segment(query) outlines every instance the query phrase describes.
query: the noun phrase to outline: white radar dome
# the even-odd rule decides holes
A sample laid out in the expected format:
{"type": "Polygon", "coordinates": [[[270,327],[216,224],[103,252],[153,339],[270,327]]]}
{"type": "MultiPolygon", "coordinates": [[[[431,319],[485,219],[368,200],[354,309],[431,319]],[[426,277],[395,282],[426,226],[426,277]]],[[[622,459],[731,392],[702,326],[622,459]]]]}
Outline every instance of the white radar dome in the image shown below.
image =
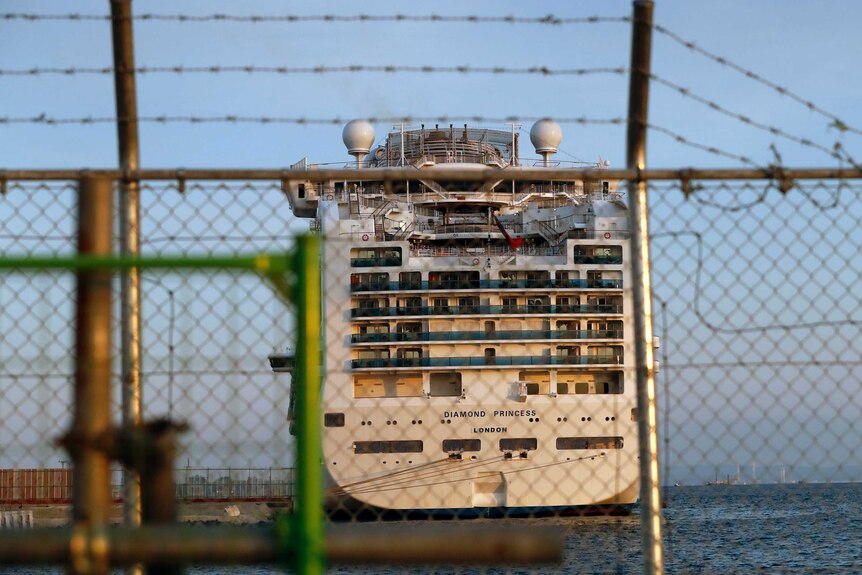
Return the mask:
{"type": "Polygon", "coordinates": [[[558,152],[558,147],[562,140],[562,131],[560,125],[549,118],[544,118],[534,123],[530,131],[530,139],[538,154],[552,154],[558,152]]]}
{"type": "Polygon", "coordinates": [[[352,120],[345,125],[342,134],[343,141],[350,155],[364,155],[368,153],[374,142],[374,130],[372,125],[368,122],[364,120],[352,120]]]}

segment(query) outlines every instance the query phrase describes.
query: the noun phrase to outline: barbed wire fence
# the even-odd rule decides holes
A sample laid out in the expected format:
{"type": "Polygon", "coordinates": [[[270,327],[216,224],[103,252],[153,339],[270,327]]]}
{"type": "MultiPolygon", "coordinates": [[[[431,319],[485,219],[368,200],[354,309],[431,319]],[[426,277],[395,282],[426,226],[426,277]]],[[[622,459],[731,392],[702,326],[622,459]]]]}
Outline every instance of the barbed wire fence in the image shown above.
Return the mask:
{"type": "MultiPolygon", "coordinates": [[[[816,180],[780,178],[786,169],[776,148],[773,163],[763,166],[744,153],[721,149],[664,126],[647,126],[681,144],[763,171],[762,179],[650,181],[650,218],[655,332],[661,336],[659,386],[665,484],[835,482],[858,480],[860,436],[853,424],[862,416],[856,390],[862,359],[853,344],[862,318],[855,286],[862,272],[859,262],[860,187],[858,178],[816,180]]],[[[188,421],[195,433],[182,446],[177,468],[237,467],[246,469],[290,466],[293,446],[285,434],[289,393],[282,376],[272,373],[265,355],[291,342],[292,319],[257,279],[210,272],[195,274],[161,272],[144,276],[146,414],[188,421]]],[[[73,371],[70,331],[73,282],[63,275],[19,274],[2,284],[2,422],[4,467],[57,467],[67,456],[51,442],[69,427],[68,382],[73,371]]],[[[288,211],[281,182],[144,183],[142,249],[151,254],[242,253],[290,249],[292,235],[306,227],[288,211]]],[[[79,67],[0,69],[0,77],[103,75],[118,73],[189,75],[412,74],[579,76],[629,74],[629,68],[573,68],[380,64],[329,66],[140,66],[132,70],[79,67]]],[[[4,222],[0,237],[2,254],[72,254],[75,235],[68,214],[72,212],[74,185],[10,182],[0,173],[4,222]]],[[[218,23],[399,22],[528,25],[632,24],[629,17],[537,18],[501,16],[138,14],[136,22],[218,23]]],[[[46,114],[0,117],[0,125],[86,125],[134,121],[142,123],[342,125],[346,118],[235,114],[63,117],[46,114]]],[[[650,81],[745,126],[817,152],[837,169],[861,167],[842,143],[816,141],[740,112],[653,73],[650,81]]],[[[796,93],[659,25],[652,29],[690,51],[761,84],[827,119],[838,134],[862,134],[845,120],[796,93]]],[[[623,571],[638,545],[634,523],[562,524],[567,532],[578,531],[603,541],[617,570],[623,571]]],[[[532,122],[539,117],[470,115],[424,116],[370,117],[376,124],[532,122]]],[[[105,15],[4,13],[0,22],[111,21],[105,15]]],[[[694,560],[674,554],[682,536],[670,523],[666,532],[667,567],[670,572],[686,572],[694,560]]],[[[571,566],[587,541],[572,535],[566,572],[590,572],[592,565],[571,566]]],[[[627,125],[626,118],[556,118],[560,124],[627,125]]],[[[850,519],[838,526],[853,532],[850,519]]],[[[668,489],[668,502],[681,495],[668,489]]],[[[388,489],[404,488],[397,480],[388,489]]]]}

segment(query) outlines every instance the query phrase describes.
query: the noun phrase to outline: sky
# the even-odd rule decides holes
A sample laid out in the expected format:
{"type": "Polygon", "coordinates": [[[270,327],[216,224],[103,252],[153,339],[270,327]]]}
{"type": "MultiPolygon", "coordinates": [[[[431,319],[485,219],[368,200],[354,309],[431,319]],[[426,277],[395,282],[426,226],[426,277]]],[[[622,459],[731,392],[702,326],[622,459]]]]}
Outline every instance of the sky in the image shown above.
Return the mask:
{"type": "MultiPolygon", "coordinates": [[[[627,68],[630,58],[630,24],[615,22],[577,24],[265,22],[257,23],[134,21],[137,66],[339,66],[343,65],[545,67],[550,70],[627,68]]],[[[626,117],[628,76],[616,72],[573,75],[421,73],[223,74],[138,74],[138,103],[140,116],[203,117],[333,118],[471,116],[606,120],[626,117]]],[[[651,69],[659,79],[687,89],[698,99],[683,96],[660,81],[651,85],[647,165],[654,168],[741,167],[740,155],[761,166],[779,161],[790,167],[846,167],[828,153],[838,141],[851,157],[862,157],[862,136],[830,127],[831,119],[655,31],[651,69]],[[715,106],[768,128],[758,129],[717,111],[715,106]],[[679,142],[668,131],[698,145],[721,150],[718,154],[679,142]],[[814,145],[800,145],[791,138],[808,140],[814,145]]],[[[862,71],[860,67],[862,6],[857,0],[728,0],[724,1],[656,0],[654,23],[814,104],[856,129],[862,128],[862,71]]],[[[704,212],[691,204],[671,217],[658,202],[653,215],[669,215],[655,222],[659,301],[685,301],[685,309],[671,309],[677,364],[696,364],[708,344],[711,359],[729,350],[734,358],[792,356],[776,336],[729,341],[716,336],[685,337],[701,328],[681,316],[700,300],[703,316],[715,323],[745,321],[745,313],[767,312],[754,320],[757,325],[810,319],[811,305],[794,315],[794,299],[817,296],[793,271],[796,259],[779,262],[779,276],[758,275],[757,257],[770,252],[768,242],[759,244],[752,257],[750,246],[723,244],[723,230],[752,231],[766,215],[762,210],[744,220],[704,212]],[[716,263],[704,267],[703,300],[693,294],[696,244],[667,240],[701,225],[706,249],[716,263]],[[735,292],[723,282],[729,272],[739,283],[760,282],[752,292],[735,292]],[[714,217],[727,227],[711,227],[714,217]],[[773,277],[794,278],[781,285],[773,277]]],[[[112,75],[14,75],[9,72],[34,68],[108,68],[112,64],[110,23],[103,21],[30,21],[0,18],[0,118],[111,118],[115,114],[112,75]]],[[[349,162],[341,140],[342,124],[141,123],[142,168],[285,167],[306,156],[312,162],[349,162]]],[[[135,0],[134,12],[161,14],[421,14],[543,17],[631,16],[631,2],[589,0],[533,3],[498,1],[411,3],[378,2],[252,2],[135,0]]],[[[767,454],[765,465],[779,466],[788,444],[752,447],[746,441],[780,431],[791,443],[805,424],[791,406],[762,421],[770,406],[757,410],[739,404],[731,390],[717,396],[743,418],[750,437],[720,444],[737,421],[714,407],[715,422],[688,429],[685,420],[721,381],[682,368],[673,375],[700,391],[686,395],[681,387],[672,396],[677,414],[673,451],[691,470],[701,462],[709,471],[734,461],[734,448],[767,454]]],[[[55,126],[34,123],[0,123],[0,168],[109,168],[117,165],[116,128],[110,123],[55,126]]],[[[610,161],[612,168],[625,166],[625,126],[620,124],[565,122],[558,160],[610,161]]],[[[855,454],[860,437],[848,428],[857,411],[832,404],[826,395],[818,395],[814,405],[801,405],[811,417],[833,418],[828,440],[839,450],[808,464],[830,464],[855,454]]],[[[108,1],[0,0],[0,14],[107,14],[108,1]]],[[[793,211],[812,207],[799,199],[775,207],[781,218],[764,227],[776,237],[789,229],[793,211]]],[[[822,289],[831,302],[850,295],[854,311],[861,307],[846,279],[822,289]]],[[[793,341],[820,343],[854,337],[845,327],[839,332],[794,335],[793,341]]],[[[763,388],[795,376],[780,370],[756,376],[763,388]]],[[[823,437],[808,431],[791,458],[797,460],[823,437]]],[[[819,212],[813,226],[826,238],[835,216],[819,212]]],[[[728,371],[723,376],[742,386],[751,374],[728,371]]],[[[830,357],[847,356],[852,350],[830,343],[830,357]]],[[[375,126],[378,142],[393,125],[380,121],[375,126]]],[[[817,381],[834,377],[815,370],[805,380],[817,381]]],[[[526,137],[522,141],[522,156],[534,156],[526,137]]],[[[811,358],[823,349],[800,344],[811,358]]],[[[756,404],[764,398],[741,394],[756,404]]]]}
{"type": "MultiPolygon", "coordinates": [[[[626,22],[570,25],[442,23],[191,23],[135,22],[137,66],[217,65],[300,66],[365,64],[574,68],[628,67],[631,29],[626,22]]],[[[138,75],[139,107],[142,116],[232,115],[323,118],[462,115],[609,119],[626,116],[628,77],[617,74],[570,76],[364,73],[360,74],[288,75],[224,73],[138,75]]],[[[812,2],[782,0],[702,2],[659,0],[655,8],[655,23],[818,104],[851,125],[862,125],[858,105],[862,79],[855,57],[862,47],[856,28],[862,7],[853,0],[812,2]]],[[[333,162],[347,158],[340,141],[341,126],[197,124],[141,125],[142,167],[284,166],[308,155],[312,161],[333,162]]],[[[653,73],[751,119],[830,148],[842,135],[825,119],[787,98],[656,33],[654,37],[653,73]]],[[[389,14],[402,11],[413,14],[553,16],[630,16],[631,3],[618,1],[547,2],[526,6],[521,2],[436,2],[427,6],[379,2],[248,2],[198,1],[174,2],[137,0],[134,5],[136,13],[239,14],[389,14]]],[[[652,85],[649,121],[699,143],[748,157],[761,166],[775,160],[769,144],[775,144],[787,166],[833,165],[829,155],[743,125],[661,85],[652,85]]],[[[0,21],[0,68],[64,67],[109,67],[112,61],[109,22],[0,21]]],[[[112,124],[57,127],[24,124],[0,126],[0,164],[4,167],[108,167],[116,164],[116,136],[112,124]]],[[[113,81],[109,75],[0,77],[0,114],[9,117],[109,117],[114,114],[113,81]]],[[[566,125],[559,159],[608,160],[616,167],[624,166],[624,127],[603,125],[566,125]]],[[[681,145],[663,133],[649,133],[648,165],[655,167],[740,165],[737,161],[681,145]]],[[[3,0],[2,12],[105,14],[109,4],[95,0],[75,2],[3,0]]],[[[842,142],[852,152],[860,146],[859,138],[847,133],[842,142]]],[[[391,126],[384,123],[376,126],[379,140],[391,126]]]]}

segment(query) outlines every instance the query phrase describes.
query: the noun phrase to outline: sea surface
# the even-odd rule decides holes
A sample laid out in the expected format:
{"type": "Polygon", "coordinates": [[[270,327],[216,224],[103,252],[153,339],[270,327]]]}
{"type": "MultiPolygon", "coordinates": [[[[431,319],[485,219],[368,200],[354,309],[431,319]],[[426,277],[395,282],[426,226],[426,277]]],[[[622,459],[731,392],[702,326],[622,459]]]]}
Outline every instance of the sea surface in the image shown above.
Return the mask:
{"type": "MultiPolygon", "coordinates": [[[[665,501],[663,528],[666,574],[724,575],[734,573],[775,574],[862,574],[862,483],[849,484],[740,485],[672,487],[662,490],[665,501]]],[[[550,526],[559,532],[565,542],[564,559],[561,565],[510,568],[494,567],[331,567],[328,572],[337,574],[458,573],[472,574],[491,573],[635,574],[643,572],[639,516],[620,518],[577,518],[474,520],[467,523],[479,529],[502,524],[515,527],[550,526]]],[[[284,572],[272,567],[202,567],[189,569],[188,573],[200,575],[249,573],[264,574],[284,572]]],[[[408,537],[428,522],[401,522],[396,525],[398,535],[408,537]]],[[[19,569],[0,569],[0,573],[63,573],[57,569],[19,569]]],[[[357,529],[378,529],[384,526],[360,524],[357,529]]]]}

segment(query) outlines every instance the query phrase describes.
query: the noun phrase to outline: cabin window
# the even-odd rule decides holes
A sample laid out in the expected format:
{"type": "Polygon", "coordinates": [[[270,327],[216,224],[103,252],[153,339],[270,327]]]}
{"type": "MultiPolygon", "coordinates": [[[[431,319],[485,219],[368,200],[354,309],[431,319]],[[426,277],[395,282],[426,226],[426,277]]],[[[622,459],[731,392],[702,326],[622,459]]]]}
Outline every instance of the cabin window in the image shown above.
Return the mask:
{"type": "Polygon", "coordinates": [[[462,382],[460,373],[432,373],[430,376],[430,396],[435,397],[457,397],[462,395],[462,382]]]}
{"type": "Polygon", "coordinates": [[[401,272],[399,275],[400,289],[421,289],[421,272],[401,272]]]}
{"type": "Polygon", "coordinates": [[[623,363],[623,350],[622,346],[589,346],[589,355],[600,359],[595,360],[604,363],[623,363]]]}
{"type": "Polygon", "coordinates": [[[397,266],[401,266],[402,262],[401,247],[395,248],[357,248],[351,249],[351,267],[397,266]]]}
{"type": "Polygon", "coordinates": [[[359,328],[359,334],[388,334],[390,330],[388,324],[369,324],[365,325],[361,325],[359,328]]]}
{"type": "Polygon", "coordinates": [[[421,323],[399,323],[396,327],[399,341],[419,341],[421,338],[422,327],[421,323]]]}
{"type": "Polygon", "coordinates": [[[556,448],[559,450],[578,450],[601,449],[622,449],[624,443],[622,437],[561,437],[556,439],[556,448]]]}
{"type": "Polygon", "coordinates": [[[390,355],[389,349],[384,348],[382,349],[379,348],[375,349],[361,349],[357,352],[358,354],[358,359],[388,359],[390,355]]]}
{"type": "Polygon", "coordinates": [[[442,450],[448,453],[459,452],[477,452],[481,450],[481,439],[447,439],[442,441],[442,450]]]}
{"type": "Polygon", "coordinates": [[[354,454],[376,454],[399,453],[421,453],[423,450],[423,442],[420,440],[402,440],[398,441],[357,441],[353,443],[354,454]]]}
{"type": "Polygon", "coordinates": [[[549,272],[545,271],[541,272],[527,272],[526,277],[526,287],[542,287],[546,286],[549,279],[549,272]]]}
{"type": "Polygon", "coordinates": [[[324,427],[344,427],[345,423],[345,417],[344,413],[324,413],[324,427]]]}
{"type": "Polygon", "coordinates": [[[421,397],[423,393],[423,380],[421,374],[409,373],[399,373],[397,374],[383,374],[370,376],[364,375],[354,377],[354,398],[362,398],[405,397],[421,397]]]}
{"type": "Polygon", "coordinates": [[[484,348],[484,365],[497,365],[496,358],[496,349],[492,348],[484,348]]]}
{"type": "Polygon", "coordinates": [[[563,297],[556,297],[556,305],[562,307],[567,307],[574,306],[579,304],[579,296],[567,296],[563,297]]]}
{"type": "Polygon", "coordinates": [[[518,380],[525,383],[527,395],[545,395],[549,393],[550,389],[550,372],[546,371],[520,371],[518,380]]]}
{"type": "Polygon", "coordinates": [[[557,394],[577,394],[581,395],[592,394],[618,394],[623,392],[623,378],[621,372],[570,372],[560,371],[557,375],[557,394]]]}

